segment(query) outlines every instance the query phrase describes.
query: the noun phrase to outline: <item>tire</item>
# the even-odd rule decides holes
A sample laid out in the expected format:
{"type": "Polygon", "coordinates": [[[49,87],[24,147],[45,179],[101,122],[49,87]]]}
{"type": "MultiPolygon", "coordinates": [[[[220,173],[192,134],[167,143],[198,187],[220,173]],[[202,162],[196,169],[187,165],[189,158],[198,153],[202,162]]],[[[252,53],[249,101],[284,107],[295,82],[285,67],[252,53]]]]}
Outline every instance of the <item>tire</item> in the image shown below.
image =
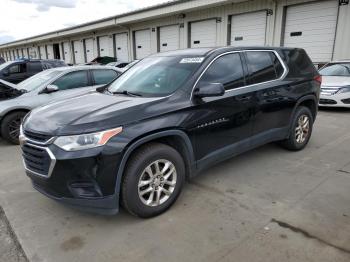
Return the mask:
{"type": "Polygon", "coordinates": [[[122,204],[127,211],[133,215],[144,218],[149,218],[159,215],[172,206],[180,194],[185,180],[185,167],[184,162],[180,154],[173,148],[164,144],[158,143],[150,143],[140,148],[133,154],[128,162],[124,176],[121,190],[122,204]],[[161,172],[167,166],[163,173],[156,172],[157,164],[161,172]],[[159,202],[156,200],[159,193],[159,202]],[[170,171],[174,168],[174,172],[170,171]]]}
{"type": "Polygon", "coordinates": [[[18,145],[19,143],[19,129],[24,117],[27,113],[22,111],[19,111],[8,114],[3,120],[1,126],[1,134],[4,139],[10,143],[18,145]]]}
{"type": "Polygon", "coordinates": [[[313,129],[313,125],[314,121],[313,116],[309,108],[302,106],[298,107],[294,116],[292,120],[291,127],[288,138],[280,142],[281,145],[288,150],[293,151],[299,151],[305,148],[309,141],[311,137],[313,129]],[[300,129],[301,127],[305,127],[305,129],[300,129]]]}

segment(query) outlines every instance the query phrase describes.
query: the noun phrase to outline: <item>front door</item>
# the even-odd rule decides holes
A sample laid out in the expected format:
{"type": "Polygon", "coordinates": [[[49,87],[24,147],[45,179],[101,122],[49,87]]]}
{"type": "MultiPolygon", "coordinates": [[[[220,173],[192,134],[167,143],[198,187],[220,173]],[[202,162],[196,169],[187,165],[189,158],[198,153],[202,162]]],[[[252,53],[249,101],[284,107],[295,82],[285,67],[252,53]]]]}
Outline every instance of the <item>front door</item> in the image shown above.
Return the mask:
{"type": "Polygon", "coordinates": [[[246,71],[243,66],[241,53],[237,52],[222,55],[215,60],[201,78],[197,85],[200,86],[210,83],[222,83],[226,91],[224,96],[218,97],[202,98],[204,99],[193,98],[196,105],[194,117],[197,124],[194,129],[195,151],[197,161],[199,166],[218,161],[228,157],[249,146],[249,137],[251,136],[253,124],[252,121],[255,110],[255,101],[254,92],[245,92],[245,79],[246,71]]]}

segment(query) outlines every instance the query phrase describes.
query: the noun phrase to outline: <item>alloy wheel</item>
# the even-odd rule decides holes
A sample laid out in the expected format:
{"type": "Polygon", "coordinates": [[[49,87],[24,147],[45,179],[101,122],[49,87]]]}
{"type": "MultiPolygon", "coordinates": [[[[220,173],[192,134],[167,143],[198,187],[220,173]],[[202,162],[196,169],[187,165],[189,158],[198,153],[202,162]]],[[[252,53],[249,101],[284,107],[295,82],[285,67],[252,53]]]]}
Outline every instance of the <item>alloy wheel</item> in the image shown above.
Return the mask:
{"type": "Polygon", "coordinates": [[[148,206],[155,207],[161,205],[167,201],[170,197],[174,191],[176,185],[177,179],[177,174],[175,166],[172,162],[168,160],[161,159],[152,163],[145,168],[140,177],[138,184],[138,193],[139,197],[143,204],[148,206]]]}
{"type": "Polygon", "coordinates": [[[9,134],[11,138],[15,140],[18,139],[18,138],[20,134],[20,126],[23,120],[23,117],[15,119],[14,119],[9,123],[8,128],[9,134]]]}
{"type": "Polygon", "coordinates": [[[296,142],[300,144],[304,143],[308,137],[310,130],[310,118],[306,115],[301,115],[298,120],[297,126],[295,130],[295,134],[296,142]]]}

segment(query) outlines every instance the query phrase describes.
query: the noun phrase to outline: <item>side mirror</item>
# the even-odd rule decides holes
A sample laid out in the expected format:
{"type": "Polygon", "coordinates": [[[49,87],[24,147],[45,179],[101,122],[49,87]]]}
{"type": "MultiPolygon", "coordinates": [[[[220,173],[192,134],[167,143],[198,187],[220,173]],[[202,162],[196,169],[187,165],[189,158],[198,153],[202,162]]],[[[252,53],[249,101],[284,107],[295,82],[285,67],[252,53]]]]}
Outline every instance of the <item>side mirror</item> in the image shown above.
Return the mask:
{"type": "Polygon", "coordinates": [[[45,88],[44,93],[50,93],[57,92],[59,90],[58,86],[54,85],[49,85],[45,88]]]}
{"type": "Polygon", "coordinates": [[[2,75],[6,77],[10,75],[9,71],[6,69],[5,69],[2,74],[4,74],[2,75]]]}
{"type": "Polygon", "coordinates": [[[225,90],[223,84],[219,83],[203,83],[195,88],[194,92],[194,96],[199,98],[210,97],[222,96],[225,94],[225,90]]]}

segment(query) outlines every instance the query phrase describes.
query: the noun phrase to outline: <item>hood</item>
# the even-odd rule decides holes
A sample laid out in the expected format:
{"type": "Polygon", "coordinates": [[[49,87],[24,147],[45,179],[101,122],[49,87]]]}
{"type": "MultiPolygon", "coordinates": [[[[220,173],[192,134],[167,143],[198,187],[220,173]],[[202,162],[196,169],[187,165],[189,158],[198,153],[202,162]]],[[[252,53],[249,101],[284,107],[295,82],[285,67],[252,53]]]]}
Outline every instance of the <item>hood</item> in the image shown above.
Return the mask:
{"type": "Polygon", "coordinates": [[[6,100],[8,99],[17,97],[23,94],[25,92],[23,92],[16,87],[18,86],[14,84],[0,79],[0,101],[2,100],[6,100]]]}
{"type": "Polygon", "coordinates": [[[340,76],[322,76],[322,87],[333,87],[337,88],[345,86],[350,86],[350,77],[340,76]]]}
{"type": "Polygon", "coordinates": [[[33,110],[26,119],[24,123],[24,129],[35,132],[52,135],[68,135],[95,132],[117,127],[148,117],[153,113],[159,113],[154,106],[160,101],[167,98],[152,98],[132,97],[121,95],[111,95],[95,92],[76,97],[66,100],[53,103],[47,105],[33,110]]]}

